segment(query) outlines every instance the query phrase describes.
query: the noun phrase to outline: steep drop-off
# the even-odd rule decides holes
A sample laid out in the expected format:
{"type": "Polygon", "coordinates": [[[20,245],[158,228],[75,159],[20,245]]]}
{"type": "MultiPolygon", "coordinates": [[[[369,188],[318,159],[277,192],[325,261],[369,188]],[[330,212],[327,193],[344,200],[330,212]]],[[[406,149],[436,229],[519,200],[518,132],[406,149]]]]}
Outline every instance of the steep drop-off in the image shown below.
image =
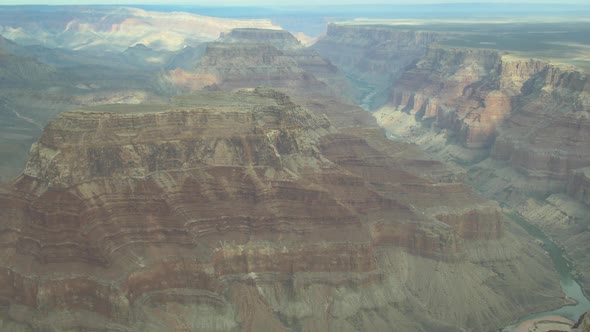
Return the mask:
{"type": "Polygon", "coordinates": [[[31,144],[38,139],[46,123],[62,111],[85,106],[113,103],[135,103],[152,99],[165,92],[155,79],[152,71],[136,65],[128,66],[124,57],[120,55],[110,55],[99,58],[60,49],[53,50],[38,46],[25,47],[0,37],[0,182],[12,180],[22,172],[31,144]]]}
{"type": "Polygon", "coordinates": [[[506,119],[513,115],[516,101],[521,95],[524,84],[534,75],[545,69],[548,64],[535,60],[527,60],[511,59],[497,51],[476,49],[461,49],[435,46],[430,48],[426,55],[413,67],[407,70],[391,88],[392,98],[390,105],[377,112],[375,116],[382,125],[410,139],[423,135],[442,133],[442,140],[430,142],[431,148],[442,152],[449,159],[464,162],[472,162],[487,157],[490,149],[496,142],[498,127],[504,124],[506,119]],[[416,121],[414,125],[419,134],[415,135],[399,123],[416,121]],[[447,145],[454,145],[454,149],[449,149],[447,145]]]}
{"type": "Polygon", "coordinates": [[[264,86],[283,90],[293,97],[295,101],[307,107],[315,113],[327,115],[336,127],[376,125],[375,120],[361,108],[351,103],[350,94],[351,88],[342,72],[312,49],[303,48],[292,34],[281,30],[255,29],[236,29],[224,35],[217,41],[200,48],[193,49],[172,60],[173,67],[167,73],[165,79],[171,82],[182,92],[204,90],[220,90],[229,91],[241,88],[253,88],[264,86]]]}
{"type": "Polygon", "coordinates": [[[331,61],[345,72],[355,88],[354,97],[356,102],[363,105],[367,108],[372,109],[387,103],[390,97],[389,88],[403,73],[406,67],[411,65],[425,54],[429,46],[440,37],[436,32],[420,32],[395,30],[386,27],[370,26],[361,26],[330,24],[325,37],[321,39],[312,46],[321,56],[331,61]]]}
{"type": "MultiPolygon", "coordinates": [[[[415,54],[414,61],[401,71],[397,68],[399,62],[386,56],[381,45],[391,45],[421,39],[427,32],[401,30],[395,27],[339,25],[335,27],[339,36],[352,35],[365,31],[367,35],[380,37],[369,45],[357,45],[351,42],[352,38],[340,38],[341,47],[354,49],[345,54],[381,54],[378,58],[384,75],[390,74],[398,77],[382,87],[375,88],[387,92],[388,103],[373,114],[380,125],[390,131],[394,139],[414,142],[425,150],[468,171],[467,181],[487,197],[492,198],[516,210],[530,222],[537,224],[558,243],[566,249],[587,289],[589,284],[590,262],[586,254],[590,236],[587,219],[589,183],[587,174],[590,163],[590,128],[588,124],[590,105],[588,75],[581,69],[552,63],[548,60],[523,58],[506,51],[478,48],[444,46],[445,31],[432,32],[437,39],[421,48],[414,46],[408,54],[415,54]],[[423,50],[423,55],[416,54],[415,50],[423,50]]],[[[347,74],[354,74],[361,64],[343,68],[347,74]]],[[[329,33],[326,39],[337,44],[339,39],[329,33]]]]}
{"type": "Polygon", "coordinates": [[[288,330],[373,331],[492,330],[526,312],[561,304],[560,293],[551,285],[555,277],[541,249],[530,238],[508,225],[496,204],[478,197],[467,186],[451,182],[453,171],[426,157],[409,144],[389,142],[377,129],[355,128],[340,132],[324,117],[315,115],[293,103],[286,95],[272,90],[260,89],[232,93],[206,92],[174,98],[169,105],[119,105],[87,111],[64,112],[50,123],[33,149],[23,176],[0,190],[0,257],[1,327],[13,331],[202,331],[284,331],[288,330]]]}

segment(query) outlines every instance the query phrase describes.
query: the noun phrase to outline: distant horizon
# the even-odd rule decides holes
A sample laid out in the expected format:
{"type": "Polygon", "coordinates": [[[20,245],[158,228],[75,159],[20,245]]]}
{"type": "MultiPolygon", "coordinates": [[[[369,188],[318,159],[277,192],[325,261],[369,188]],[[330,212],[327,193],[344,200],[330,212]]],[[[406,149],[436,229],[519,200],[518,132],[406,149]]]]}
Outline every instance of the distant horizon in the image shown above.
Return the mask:
{"type": "Polygon", "coordinates": [[[7,0],[0,0],[0,6],[86,6],[90,5],[103,6],[142,6],[146,5],[153,6],[175,6],[198,7],[317,7],[329,5],[330,6],[373,6],[377,5],[382,6],[400,6],[439,5],[474,5],[478,4],[507,5],[583,5],[590,6],[589,0],[571,0],[567,1],[543,0],[523,0],[515,2],[510,0],[464,1],[466,0],[415,0],[411,1],[405,0],[375,0],[368,3],[361,2],[360,0],[298,0],[300,1],[288,0],[284,1],[278,4],[269,0],[259,1],[254,2],[243,0],[222,0],[216,1],[208,0],[197,3],[193,1],[179,0],[173,0],[166,2],[159,0],[129,0],[124,3],[112,1],[80,0],[50,1],[42,2],[37,1],[7,0]]]}

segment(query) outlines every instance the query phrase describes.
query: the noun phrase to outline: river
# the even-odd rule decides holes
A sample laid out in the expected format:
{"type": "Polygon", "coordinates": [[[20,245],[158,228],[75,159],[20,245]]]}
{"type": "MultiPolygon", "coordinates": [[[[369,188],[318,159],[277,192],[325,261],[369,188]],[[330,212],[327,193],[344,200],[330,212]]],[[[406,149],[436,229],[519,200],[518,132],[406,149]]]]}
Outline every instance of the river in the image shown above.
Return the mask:
{"type": "Polygon", "coordinates": [[[560,277],[560,284],[565,295],[569,298],[577,302],[575,305],[566,305],[553,310],[532,314],[521,318],[518,322],[503,329],[502,332],[511,332],[520,324],[525,321],[546,316],[561,316],[576,322],[583,313],[590,311],[590,302],[583,292],[581,287],[573,275],[573,267],[571,263],[567,258],[563,250],[537,227],[525,221],[522,217],[515,213],[509,214],[509,218],[525,229],[529,234],[542,241],[543,247],[548,253],[560,277]]]}
{"type": "MultiPolygon", "coordinates": [[[[563,317],[575,322],[579,319],[581,315],[590,310],[590,301],[584,293],[581,286],[573,275],[574,271],[573,266],[567,257],[563,249],[554,242],[536,226],[529,223],[516,213],[508,213],[508,217],[524,229],[532,236],[541,241],[543,247],[549,255],[555,268],[559,275],[561,288],[567,297],[575,302],[575,304],[569,305],[565,305],[559,308],[547,311],[531,314],[520,318],[519,321],[500,330],[502,332],[512,332],[523,322],[537,318],[552,316],[558,316],[563,317]]],[[[400,138],[386,130],[386,137],[390,140],[399,142],[400,138]]]]}

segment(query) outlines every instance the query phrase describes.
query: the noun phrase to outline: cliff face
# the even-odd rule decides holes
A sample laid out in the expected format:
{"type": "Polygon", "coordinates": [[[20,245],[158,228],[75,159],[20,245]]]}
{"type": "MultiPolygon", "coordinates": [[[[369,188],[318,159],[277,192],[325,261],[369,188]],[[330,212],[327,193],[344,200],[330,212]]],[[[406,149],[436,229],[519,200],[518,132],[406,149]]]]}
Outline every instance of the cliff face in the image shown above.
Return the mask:
{"type": "Polygon", "coordinates": [[[87,53],[81,54],[61,49],[49,49],[39,46],[24,47],[0,37],[0,181],[5,182],[13,179],[21,173],[31,145],[39,138],[48,121],[64,110],[99,104],[124,102],[129,103],[139,102],[149,99],[158,99],[155,95],[162,92],[156,85],[153,72],[139,65],[128,66],[123,55],[93,56],[87,53]]]}
{"type": "Polygon", "coordinates": [[[257,29],[235,29],[215,42],[208,44],[204,50],[194,50],[193,55],[184,57],[186,61],[174,61],[175,68],[168,71],[165,79],[175,85],[180,91],[217,90],[229,91],[241,88],[254,88],[260,86],[270,87],[288,92],[295,100],[316,113],[327,115],[335,126],[359,126],[374,125],[375,121],[369,114],[356,105],[352,105],[347,97],[350,93],[351,89],[344,75],[339,69],[310,49],[303,49],[294,36],[285,31],[257,29]]]}
{"type": "MultiPolygon", "coordinates": [[[[500,129],[498,139],[492,151],[492,158],[508,161],[511,165],[532,179],[550,180],[548,190],[565,191],[568,176],[575,177],[575,170],[590,166],[590,149],[587,144],[590,140],[590,80],[580,72],[564,70],[547,65],[542,71],[532,76],[523,87],[523,92],[516,101],[514,114],[500,129]]],[[[570,188],[572,193],[580,190],[570,188]]]]}
{"type": "MultiPolygon", "coordinates": [[[[466,49],[455,49],[443,47],[431,47],[425,56],[413,67],[407,70],[391,88],[391,104],[375,114],[381,125],[411,140],[421,141],[420,135],[442,135],[443,139],[431,139],[430,147],[445,154],[449,150],[448,145],[454,145],[465,149],[460,153],[456,153],[451,157],[469,162],[488,155],[494,160],[504,162],[530,181],[524,190],[547,192],[565,191],[569,178],[576,178],[576,171],[590,165],[590,152],[586,143],[590,140],[588,82],[587,76],[577,71],[562,69],[543,61],[514,59],[492,50],[466,49]],[[411,117],[421,128],[413,133],[404,128],[403,117],[411,117]]],[[[570,186],[569,191],[583,196],[583,190],[570,186]]]]}
{"type": "Polygon", "coordinates": [[[570,172],[568,175],[567,187],[566,188],[569,195],[575,198],[579,201],[587,205],[590,205],[590,168],[581,168],[570,172]]]}
{"type": "Polygon", "coordinates": [[[320,54],[342,68],[353,69],[357,72],[378,77],[393,75],[414,61],[425,53],[427,49],[438,37],[437,33],[427,32],[404,31],[368,26],[343,26],[331,23],[328,27],[326,36],[313,45],[313,49],[317,50],[320,54]]]}
{"type": "Polygon", "coordinates": [[[325,37],[321,39],[312,46],[320,55],[344,70],[353,79],[353,83],[356,89],[355,97],[357,102],[363,104],[367,108],[373,108],[382,104],[389,99],[388,88],[404,71],[406,67],[412,64],[425,54],[429,46],[439,38],[439,34],[432,32],[408,31],[396,30],[384,27],[366,26],[353,26],[330,24],[325,37]],[[368,104],[364,100],[368,95],[373,101],[368,104]]]}
{"type": "Polygon", "coordinates": [[[542,70],[548,65],[535,61],[508,60],[495,50],[457,49],[438,47],[432,47],[427,53],[413,68],[405,72],[392,88],[393,96],[392,106],[414,115],[421,121],[431,120],[436,128],[445,130],[455,138],[456,143],[470,149],[488,149],[495,143],[497,127],[512,113],[512,98],[519,95],[524,83],[530,79],[532,75],[542,70]]]}
{"type": "Polygon", "coordinates": [[[428,160],[411,145],[391,143],[373,129],[358,128],[339,133],[324,117],[316,116],[292,102],[286,95],[272,90],[260,89],[233,93],[209,92],[175,98],[170,105],[117,106],[102,112],[78,111],[64,113],[50,123],[33,151],[21,178],[0,190],[0,287],[6,309],[0,317],[3,326],[25,331],[96,330],[189,331],[278,331],[297,329],[352,331],[363,330],[390,331],[393,327],[406,331],[467,328],[471,330],[491,329],[527,310],[558,304],[559,292],[553,288],[532,297],[528,294],[555,277],[543,263],[543,252],[536,246],[529,247],[526,258],[518,254],[528,243],[517,242],[512,231],[506,232],[499,209],[460,184],[431,180],[447,178],[442,164],[428,160]]]}
{"type": "Polygon", "coordinates": [[[195,73],[201,80],[194,82],[198,85],[186,90],[192,90],[215,84],[221,88],[232,89],[256,85],[271,86],[279,88],[309,89],[309,91],[327,88],[324,84],[312,75],[304,71],[293,57],[268,44],[258,43],[232,43],[213,43],[208,45],[204,55],[198,63],[195,73]]]}
{"type": "MultiPolygon", "coordinates": [[[[455,48],[428,43],[423,46],[424,53],[402,71],[380,67],[384,72],[400,77],[384,85],[389,103],[373,114],[380,125],[391,132],[392,138],[412,142],[467,171],[465,179],[487,197],[493,198],[515,209],[530,222],[538,225],[566,250],[574,262],[580,278],[588,289],[590,265],[587,255],[589,233],[587,229],[588,220],[586,216],[589,202],[590,128],[588,123],[590,106],[588,76],[579,69],[551,64],[549,61],[517,58],[506,52],[485,49],[455,48]]],[[[336,27],[340,35],[373,30],[366,35],[381,38],[367,45],[355,46],[350,39],[339,39],[342,46],[354,49],[344,54],[375,54],[382,49],[379,45],[396,43],[395,38],[404,43],[408,40],[402,31],[392,32],[386,37],[382,37],[384,27],[336,27]]],[[[465,236],[478,227],[464,225],[465,236]]],[[[433,34],[435,43],[445,37],[443,33],[433,34]]],[[[390,59],[391,67],[398,63],[390,59]]]]}
{"type": "Polygon", "coordinates": [[[258,29],[252,28],[236,28],[227,33],[222,33],[220,39],[222,41],[228,43],[236,42],[239,43],[256,43],[270,45],[278,49],[291,49],[301,47],[300,43],[289,31],[282,30],[258,29]]]}

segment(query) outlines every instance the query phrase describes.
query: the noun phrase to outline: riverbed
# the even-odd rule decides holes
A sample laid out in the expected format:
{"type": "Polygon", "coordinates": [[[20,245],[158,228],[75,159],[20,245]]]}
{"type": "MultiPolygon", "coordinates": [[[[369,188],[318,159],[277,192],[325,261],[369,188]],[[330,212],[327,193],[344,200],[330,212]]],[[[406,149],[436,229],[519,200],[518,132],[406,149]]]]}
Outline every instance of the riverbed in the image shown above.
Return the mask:
{"type": "Polygon", "coordinates": [[[518,322],[503,329],[502,332],[518,332],[517,327],[528,321],[540,320],[539,318],[550,320],[555,320],[554,316],[562,317],[574,322],[584,313],[590,310],[590,302],[582,290],[581,286],[575,278],[573,274],[573,267],[571,263],[568,259],[563,249],[554,242],[537,227],[527,222],[519,215],[513,212],[507,215],[508,217],[522,227],[531,235],[542,242],[542,245],[549,255],[552,261],[554,266],[560,277],[560,284],[563,291],[567,298],[572,301],[573,305],[565,305],[556,309],[532,314],[521,318],[518,322]]]}

